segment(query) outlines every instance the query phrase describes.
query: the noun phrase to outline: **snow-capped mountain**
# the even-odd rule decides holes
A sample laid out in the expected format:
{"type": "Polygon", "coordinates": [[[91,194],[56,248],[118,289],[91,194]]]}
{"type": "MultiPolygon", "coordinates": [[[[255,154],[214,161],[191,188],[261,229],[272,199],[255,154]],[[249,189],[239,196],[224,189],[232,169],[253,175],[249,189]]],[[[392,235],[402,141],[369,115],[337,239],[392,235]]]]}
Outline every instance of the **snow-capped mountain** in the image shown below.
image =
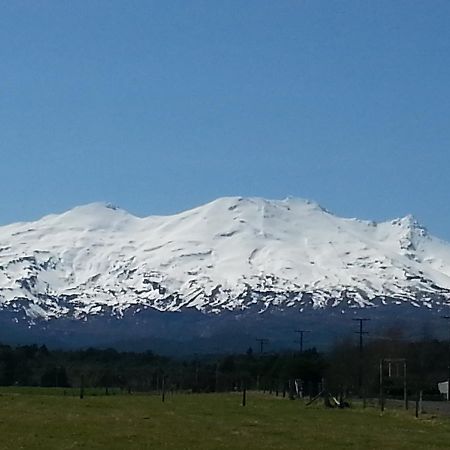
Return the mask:
{"type": "Polygon", "coordinates": [[[225,312],[283,310],[332,307],[338,310],[356,307],[372,307],[398,303],[430,308],[440,308],[450,303],[450,245],[432,236],[410,216],[382,223],[337,217],[313,202],[298,199],[272,200],[230,197],[222,198],[194,209],[167,217],[158,216],[139,218],[113,206],[98,203],[77,207],[63,214],[47,216],[37,221],[0,227],[0,308],[34,323],[38,320],[64,317],[82,319],[105,314],[120,317],[130,310],[134,315],[145,309],[164,311],[198,311],[215,315],[225,312]]]}

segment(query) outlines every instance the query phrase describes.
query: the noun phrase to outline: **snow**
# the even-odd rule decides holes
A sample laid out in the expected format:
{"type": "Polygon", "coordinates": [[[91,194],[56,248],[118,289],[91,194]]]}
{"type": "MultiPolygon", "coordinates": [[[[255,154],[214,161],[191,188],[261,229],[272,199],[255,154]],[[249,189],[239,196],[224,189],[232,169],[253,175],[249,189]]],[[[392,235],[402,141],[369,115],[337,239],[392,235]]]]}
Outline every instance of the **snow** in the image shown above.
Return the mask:
{"type": "Polygon", "coordinates": [[[310,295],[316,308],[343,303],[369,307],[378,298],[408,299],[432,308],[434,295],[444,302],[450,299],[450,245],[430,235],[412,216],[380,223],[337,217],[316,203],[302,199],[269,200],[258,198],[226,197],[188,211],[170,216],[136,217],[121,209],[104,203],[95,203],[77,207],[62,214],[47,216],[35,222],[14,224],[0,227],[0,302],[5,308],[18,299],[28,299],[30,315],[48,316],[97,314],[107,307],[119,314],[132,305],[144,305],[161,310],[177,310],[188,307],[206,311],[230,310],[248,307],[258,301],[263,311],[273,306],[302,305],[305,293],[310,295]]]}

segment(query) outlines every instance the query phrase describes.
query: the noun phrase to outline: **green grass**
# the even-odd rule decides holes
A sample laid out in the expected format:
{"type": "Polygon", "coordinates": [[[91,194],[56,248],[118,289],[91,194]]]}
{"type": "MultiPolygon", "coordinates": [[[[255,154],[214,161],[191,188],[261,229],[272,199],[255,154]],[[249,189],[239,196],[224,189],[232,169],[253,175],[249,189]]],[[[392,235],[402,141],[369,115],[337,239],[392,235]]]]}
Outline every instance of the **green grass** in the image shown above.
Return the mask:
{"type": "Polygon", "coordinates": [[[250,392],[247,407],[240,406],[240,394],[169,395],[163,404],[159,396],[131,395],[89,396],[81,400],[73,395],[62,396],[62,389],[2,389],[0,393],[0,446],[1,450],[34,449],[174,449],[178,450],[199,449],[272,449],[448,449],[450,441],[450,419],[442,418],[416,420],[411,414],[398,411],[387,412],[382,416],[374,409],[327,410],[319,406],[306,407],[301,401],[291,401],[250,392]]]}

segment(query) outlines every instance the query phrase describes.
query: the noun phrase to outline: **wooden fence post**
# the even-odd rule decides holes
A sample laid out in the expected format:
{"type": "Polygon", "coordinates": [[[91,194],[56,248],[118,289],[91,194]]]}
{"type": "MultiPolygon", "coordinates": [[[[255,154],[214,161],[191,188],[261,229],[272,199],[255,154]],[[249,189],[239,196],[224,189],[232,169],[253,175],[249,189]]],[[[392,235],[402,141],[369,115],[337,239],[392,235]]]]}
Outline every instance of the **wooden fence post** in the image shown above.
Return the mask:
{"type": "Polygon", "coordinates": [[[84,375],[81,375],[80,392],[80,399],[83,399],[84,397],[84,375]]]}
{"type": "Polygon", "coordinates": [[[162,401],[164,404],[165,400],[165,376],[163,376],[162,379],[162,401]]]}

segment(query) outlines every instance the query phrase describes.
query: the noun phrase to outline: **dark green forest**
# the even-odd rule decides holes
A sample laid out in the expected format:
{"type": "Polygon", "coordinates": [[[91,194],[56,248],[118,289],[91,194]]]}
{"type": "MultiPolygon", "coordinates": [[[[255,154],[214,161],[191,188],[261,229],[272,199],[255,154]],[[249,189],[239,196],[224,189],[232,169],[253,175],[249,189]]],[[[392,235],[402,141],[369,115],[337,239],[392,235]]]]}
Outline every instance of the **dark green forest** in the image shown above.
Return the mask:
{"type": "Polygon", "coordinates": [[[115,391],[136,392],[146,392],[164,389],[198,392],[218,392],[238,390],[243,388],[292,393],[295,382],[303,395],[314,395],[326,387],[329,391],[350,396],[366,395],[375,397],[379,391],[380,359],[391,358],[394,362],[383,366],[386,394],[399,397],[403,394],[404,365],[395,360],[406,360],[408,392],[412,395],[420,389],[429,397],[438,398],[437,383],[448,379],[450,348],[448,342],[429,340],[408,343],[398,336],[388,336],[369,341],[361,350],[355,339],[343,339],[327,351],[321,352],[313,348],[301,352],[292,350],[274,353],[262,353],[250,348],[243,354],[211,355],[195,355],[186,359],[158,355],[150,351],[141,353],[121,352],[111,349],[98,349],[90,348],[76,351],[50,350],[46,346],[28,345],[18,346],[0,345],[0,385],[7,386],[76,387],[84,386],[104,389],[106,393],[115,391]]]}

